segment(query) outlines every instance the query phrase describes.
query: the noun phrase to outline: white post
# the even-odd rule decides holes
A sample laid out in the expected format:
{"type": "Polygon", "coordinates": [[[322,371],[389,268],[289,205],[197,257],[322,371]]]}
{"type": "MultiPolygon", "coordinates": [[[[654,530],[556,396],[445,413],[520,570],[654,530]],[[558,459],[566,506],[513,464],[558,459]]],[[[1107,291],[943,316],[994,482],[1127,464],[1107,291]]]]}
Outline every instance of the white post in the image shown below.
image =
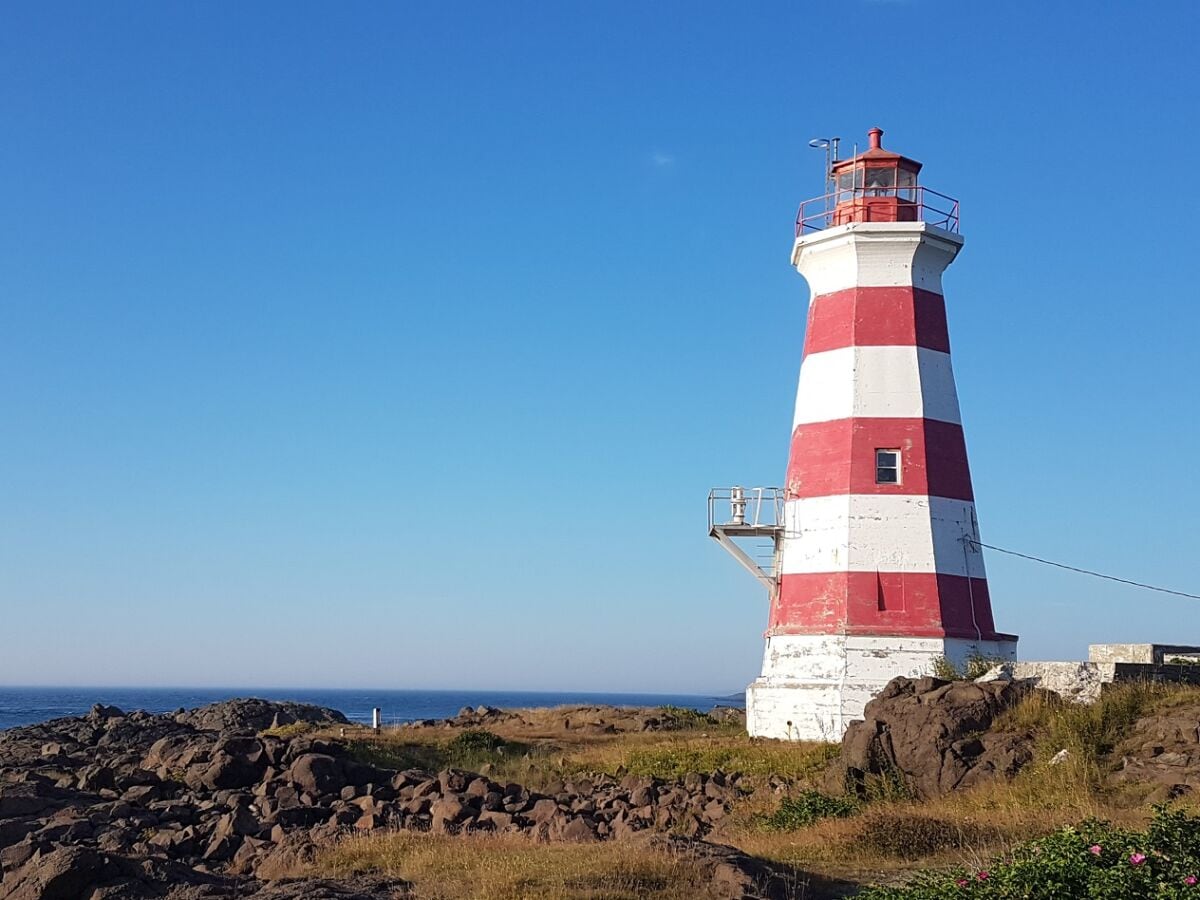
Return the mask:
{"type": "Polygon", "coordinates": [[[372,715],[372,729],[379,732],[381,725],[381,708],[373,708],[372,715]]]}

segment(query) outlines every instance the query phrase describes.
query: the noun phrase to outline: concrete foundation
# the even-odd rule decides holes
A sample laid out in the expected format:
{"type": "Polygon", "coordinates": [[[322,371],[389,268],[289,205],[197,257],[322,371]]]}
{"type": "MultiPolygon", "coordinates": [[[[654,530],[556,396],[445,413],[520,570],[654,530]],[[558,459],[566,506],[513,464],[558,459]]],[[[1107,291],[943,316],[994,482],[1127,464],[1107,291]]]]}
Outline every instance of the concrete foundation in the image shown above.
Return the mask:
{"type": "Polygon", "coordinates": [[[974,657],[1014,660],[1017,642],[893,636],[816,635],[776,635],[767,638],[762,675],[746,689],[747,727],[751,736],[793,740],[839,741],[852,720],[861,719],[867,702],[896,676],[918,677],[932,674],[935,663],[942,656],[960,668],[974,657]]]}

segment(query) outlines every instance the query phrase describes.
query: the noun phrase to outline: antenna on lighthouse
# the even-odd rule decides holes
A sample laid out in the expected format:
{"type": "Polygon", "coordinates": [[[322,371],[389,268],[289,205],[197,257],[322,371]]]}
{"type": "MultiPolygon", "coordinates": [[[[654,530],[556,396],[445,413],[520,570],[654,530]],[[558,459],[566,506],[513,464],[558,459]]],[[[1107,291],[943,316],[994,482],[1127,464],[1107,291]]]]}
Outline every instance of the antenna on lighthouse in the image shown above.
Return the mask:
{"type": "Polygon", "coordinates": [[[826,195],[832,195],[834,191],[832,164],[838,161],[838,149],[841,137],[832,137],[830,138],[814,138],[807,143],[810,148],[825,150],[825,167],[826,195]]]}

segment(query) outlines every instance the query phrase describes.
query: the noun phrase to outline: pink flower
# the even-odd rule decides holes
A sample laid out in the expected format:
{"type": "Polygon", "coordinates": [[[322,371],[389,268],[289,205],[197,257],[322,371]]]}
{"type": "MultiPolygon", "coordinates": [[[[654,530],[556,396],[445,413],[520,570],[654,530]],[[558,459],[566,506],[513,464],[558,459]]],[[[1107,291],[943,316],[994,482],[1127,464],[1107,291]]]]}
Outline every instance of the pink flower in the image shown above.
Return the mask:
{"type": "Polygon", "coordinates": [[[1094,844],[1088,848],[1091,854],[1097,856],[1101,855],[1102,851],[1102,847],[1098,844],[1094,844]]]}
{"type": "Polygon", "coordinates": [[[1190,886],[1195,886],[1198,882],[1197,876],[1193,875],[1188,875],[1183,880],[1184,884],[1190,886]]]}
{"type": "Polygon", "coordinates": [[[1146,855],[1139,852],[1136,852],[1130,855],[1129,860],[1130,864],[1134,866],[1139,866],[1143,864],[1147,858],[1146,855]]]}
{"type": "Polygon", "coordinates": [[[979,881],[984,881],[988,879],[989,875],[988,871],[980,871],[976,876],[979,881]]]}
{"type": "Polygon", "coordinates": [[[967,887],[969,885],[969,881],[965,878],[958,878],[955,883],[958,887],[963,888],[967,887]]]}

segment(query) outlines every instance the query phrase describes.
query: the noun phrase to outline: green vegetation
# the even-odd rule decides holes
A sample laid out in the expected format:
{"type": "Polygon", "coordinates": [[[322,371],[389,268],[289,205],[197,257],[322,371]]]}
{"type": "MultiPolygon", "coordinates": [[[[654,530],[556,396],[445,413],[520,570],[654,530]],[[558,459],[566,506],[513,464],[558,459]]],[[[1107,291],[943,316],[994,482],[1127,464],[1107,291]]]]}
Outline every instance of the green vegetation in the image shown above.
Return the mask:
{"type": "Polygon", "coordinates": [[[763,826],[770,830],[781,831],[792,831],[809,826],[822,819],[849,817],[859,812],[859,804],[845,797],[831,797],[812,790],[805,790],[793,796],[784,798],[777,809],[771,814],[763,818],[763,826]]]}
{"type": "Polygon", "coordinates": [[[726,744],[706,744],[691,742],[632,748],[626,751],[618,764],[630,773],[668,779],[677,778],[691,772],[710,773],[719,770],[729,773],[736,772],[755,777],[777,776],[787,780],[809,779],[824,769],[829,760],[838,754],[838,746],[825,744],[783,744],[775,742],[755,742],[744,739],[726,744]]]}
{"type": "Polygon", "coordinates": [[[859,896],[872,900],[940,900],[965,897],[992,900],[1007,898],[1047,897],[1061,900],[1136,900],[1140,898],[1163,898],[1169,900],[1200,897],[1200,818],[1159,807],[1147,830],[1127,831],[1101,822],[1091,821],[1018,846],[1015,850],[985,867],[923,874],[906,887],[873,888],[859,896]]]}
{"type": "Polygon", "coordinates": [[[945,680],[974,680],[982,676],[996,666],[1002,664],[1004,660],[979,654],[972,654],[961,667],[944,656],[935,657],[933,664],[933,676],[945,680]]]}
{"type": "Polygon", "coordinates": [[[260,736],[265,736],[274,737],[287,740],[318,730],[318,726],[309,723],[297,721],[286,725],[277,725],[260,732],[260,736]]]}
{"type": "Polygon", "coordinates": [[[665,705],[659,708],[663,718],[669,721],[674,729],[690,729],[719,727],[719,723],[708,714],[695,709],[670,705],[665,705]]]}
{"type": "Polygon", "coordinates": [[[503,752],[508,745],[504,740],[494,733],[484,730],[468,730],[462,732],[445,745],[448,755],[452,757],[470,757],[480,754],[503,752]]]}
{"type": "Polygon", "coordinates": [[[363,739],[350,742],[351,753],[360,761],[381,767],[397,769],[418,768],[438,770],[450,767],[479,771],[497,764],[523,758],[532,751],[528,745],[507,740],[487,730],[467,730],[440,741],[400,741],[388,739],[363,739]]]}

